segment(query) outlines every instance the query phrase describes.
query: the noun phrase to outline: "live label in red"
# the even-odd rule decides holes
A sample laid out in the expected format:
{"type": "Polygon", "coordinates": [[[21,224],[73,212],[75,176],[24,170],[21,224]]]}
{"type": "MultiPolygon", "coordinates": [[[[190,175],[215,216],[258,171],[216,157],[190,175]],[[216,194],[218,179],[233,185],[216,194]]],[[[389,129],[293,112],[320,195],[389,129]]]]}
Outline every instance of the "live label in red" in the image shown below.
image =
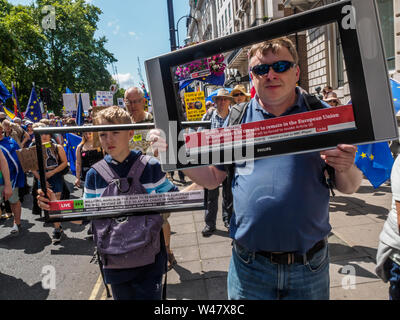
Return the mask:
{"type": "Polygon", "coordinates": [[[57,211],[68,210],[72,210],[74,207],[74,202],[72,201],[54,201],[56,202],[51,202],[49,203],[50,207],[50,211],[57,211]]]}

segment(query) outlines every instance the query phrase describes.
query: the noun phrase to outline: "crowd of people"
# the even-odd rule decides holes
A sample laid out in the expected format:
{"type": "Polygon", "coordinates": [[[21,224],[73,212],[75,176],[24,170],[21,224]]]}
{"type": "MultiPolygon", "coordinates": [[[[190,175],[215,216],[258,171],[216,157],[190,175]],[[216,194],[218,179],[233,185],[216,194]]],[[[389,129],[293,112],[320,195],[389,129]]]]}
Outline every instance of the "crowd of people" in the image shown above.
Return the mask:
{"type": "MultiPolygon", "coordinates": [[[[212,165],[182,170],[187,179],[208,190],[208,199],[202,234],[207,237],[214,233],[218,208],[219,188],[222,184],[222,217],[233,241],[232,255],[228,273],[228,299],[329,299],[330,287],[328,236],[331,230],[329,222],[329,202],[332,185],[343,194],[355,193],[361,184],[362,174],[354,163],[357,147],[352,145],[341,144],[330,150],[258,159],[228,166],[212,165]]],[[[112,287],[114,299],[161,299],[162,274],[177,263],[170,246],[171,229],[167,215],[162,215],[93,220],[92,233],[98,252],[104,279],[112,287]]],[[[106,131],[99,134],[100,146],[95,146],[91,133],[85,133],[77,151],[75,186],[84,187],[83,198],[95,198],[120,194],[122,182],[130,181],[128,191],[134,193],[177,192],[178,188],[162,171],[157,156],[169,148],[158,128],[148,131],[106,131]],[[117,188],[115,180],[121,181],[117,188]]],[[[296,49],[288,38],[278,38],[252,46],[248,55],[250,75],[256,94],[252,99],[244,86],[238,85],[231,92],[221,88],[208,105],[203,120],[211,122],[211,128],[218,128],[236,124],[254,122],[308,111],[304,91],[297,86],[300,74],[296,49]]],[[[11,233],[18,233],[21,228],[21,195],[17,192],[27,182],[14,153],[22,146],[31,145],[35,142],[30,127],[62,124],[74,126],[74,120],[50,117],[37,124],[3,120],[0,126],[0,156],[2,195],[9,203],[15,220],[11,233]]],[[[381,236],[381,243],[378,252],[378,275],[390,283],[390,299],[399,299],[400,269],[399,204],[397,167],[400,160],[396,160],[392,176],[393,200],[392,210],[381,236]]],[[[102,110],[94,116],[93,123],[105,125],[153,122],[153,116],[144,110],[144,96],[139,88],[130,88],[125,93],[126,111],[116,106],[102,110]]],[[[56,147],[57,152],[46,172],[49,187],[46,198],[38,182],[38,204],[41,209],[49,210],[48,202],[62,197],[62,173],[66,166],[66,158],[62,147],[56,147]]],[[[327,108],[341,104],[331,87],[325,87],[320,107],[327,108]]],[[[59,241],[62,235],[62,226],[55,223],[53,239],[59,241]]],[[[58,138],[44,135],[44,141],[58,138]]]]}

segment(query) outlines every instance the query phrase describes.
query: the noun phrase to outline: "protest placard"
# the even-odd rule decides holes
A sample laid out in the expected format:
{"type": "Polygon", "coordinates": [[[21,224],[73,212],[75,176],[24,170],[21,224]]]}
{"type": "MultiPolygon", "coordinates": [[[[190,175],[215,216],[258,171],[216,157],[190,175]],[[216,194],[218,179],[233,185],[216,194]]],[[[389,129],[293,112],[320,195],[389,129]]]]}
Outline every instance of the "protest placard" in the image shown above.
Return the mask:
{"type": "Polygon", "coordinates": [[[203,91],[198,91],[196,92],[188,92],[184,93],[185,104],[186,110],[187,120],[190,121],[197,121],[201,120],[206,111],[205,102],[205,96],[203,91]]]}

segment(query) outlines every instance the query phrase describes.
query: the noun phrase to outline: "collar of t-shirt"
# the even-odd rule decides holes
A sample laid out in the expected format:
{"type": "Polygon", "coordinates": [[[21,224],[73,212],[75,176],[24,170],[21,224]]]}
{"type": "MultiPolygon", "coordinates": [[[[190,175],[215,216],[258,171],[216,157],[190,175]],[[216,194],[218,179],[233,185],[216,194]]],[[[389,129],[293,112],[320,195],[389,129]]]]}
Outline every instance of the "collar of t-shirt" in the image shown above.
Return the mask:
{"type": "Polygon", "coordinates": [[[256,95],[254,99],[252,99],[251,103],[254,103],[254,108],[257,112],[261,112],[265,119],[284,116],[287,115],[299,113],[307,111],[307,107],[305,101],[304,102],[304,97],[300,92],[298,87],[295,88],[297,97],[296,102],[283,113],[281,115],[277,116],[274,115],[265,110],[260,104],[259,101],[259,97],[256,95]]]}
{"type": "Polygon", "coordinates": [[[131,167],[141,154],[141,152],[139,151],[132,150],[126,158],[121,162],[118,161],[112,158],[110,155],[105,155],[104,159],[119,176],[122,177],[127,176],[129,172],[131,167]]]}
{"type": "Polygon", "coordinates": [[[145,116],[143,120],[142,121],[134,122],[137,123],[142,123],[151,122],[153,121],[153,117],[151,113],[145,111],[145,116]]]}

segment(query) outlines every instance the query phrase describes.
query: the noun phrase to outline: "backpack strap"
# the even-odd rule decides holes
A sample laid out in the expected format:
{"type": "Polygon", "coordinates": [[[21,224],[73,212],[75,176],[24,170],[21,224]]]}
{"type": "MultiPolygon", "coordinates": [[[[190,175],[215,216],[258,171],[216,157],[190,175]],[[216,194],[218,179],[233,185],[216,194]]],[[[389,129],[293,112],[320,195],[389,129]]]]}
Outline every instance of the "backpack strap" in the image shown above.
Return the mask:
{"type": "Polygon", "coordinates": [[[303,95],[306,106],[308,111],[319,110],[317,109],[322,109],[325,107],[324,106],[321,101],[316,95],[310,94],[305,90],[301,87],[298,87],[299,91],[300,94],[303,95]]]}
{"type": "Polygon", "coordinates": [[[131,167],[128,173],[127,177],[131,177],[131,178],[139,180],[148,162],[151,158],[151,156],[145,155],[142,154],[135,162],[131,167]]]}
{"type": "Polygon", "coordinates": [[[305,103],[309,112],[310,111],[321,109],[324,108],[324,107],[320,99],[319,99],[314,95],[306,93],[303,94],[303,95],[305,103]]]}
{"type": "MultiPolygon", "coordinates": [[[[236,125],[241,123],[245,113],[249,104],[249,102],[244,102],[239,104],[235,104],[231,109],[229,115],[228,122],[228,126],[236,125]]],[[[224,166],[227,173],[228,185],[230,185],[232,181],[234,174],[234,164],[229,164],[224,166]]]]}
{"type": "Polygon", "coordinates": [[[241,122],[249,104],[249,102],[242,102],[244,103],[237,104],[233,106],[232,107],[229,114],[228,124],[229,126],[234,125],[241,123],[241,122]]]}
{"type": "MultiPolygon", "coordinates": [[[[320,99],[315,95],[310,94],[305,91],[306,90],[301,89],[300,91],[303,95],[306,106],[308,111],[312,111],[322,109],[324,108],[324,106],[320,99]]],[[[324,176],[325,174],[326,183],[328,186],[331,192],[332,197],[336,196],[335,195],[334,191],[335,185],[335,172],[334,168],[328,165],[324,168],[324,176]]]]}
{"type": "Polygon", "coordinates": [[[117,179],[119,179],[119,177],[115,172],[108,164],[103,158],[102,160],[101,160],[92,166],[103,179],[109,184],[114,180],[117,179]]]}

